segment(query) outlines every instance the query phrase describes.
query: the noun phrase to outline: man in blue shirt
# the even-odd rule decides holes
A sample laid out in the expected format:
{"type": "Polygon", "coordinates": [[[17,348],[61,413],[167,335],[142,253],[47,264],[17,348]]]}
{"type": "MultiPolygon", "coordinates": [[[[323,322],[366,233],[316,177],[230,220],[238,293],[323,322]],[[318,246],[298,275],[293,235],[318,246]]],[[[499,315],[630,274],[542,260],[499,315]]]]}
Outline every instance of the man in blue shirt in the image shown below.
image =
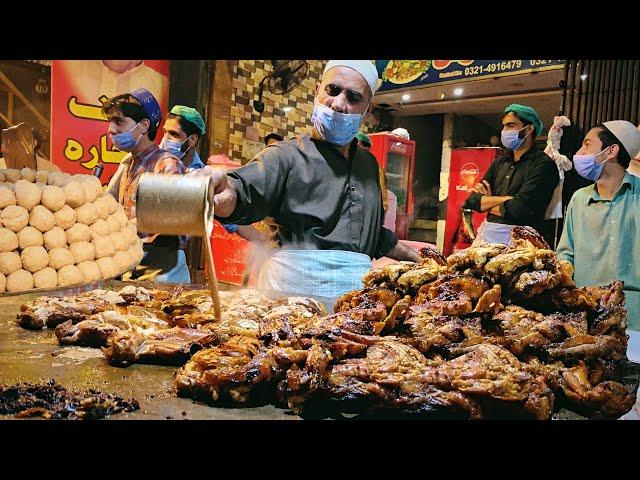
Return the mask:
{"type": "Polygon", "coordinates": [[[205,134],[205,124],[203,119],[199,112],[193,108],[181,105],[175,105],[171,110],[163,126],[164,135],[159,146],[181,159],[188,173],[205,166],[201,160],[196,150],[198,144],[201,136],[205,134]]]}
{"type": "Polygon", "coordinates": [[[626,172],[630,160],[640,152],[640,133],[632,123],[620,120],[606,122],[591,129],[583,140],[582,146],[573,158],[574,167],[581,176],[596,183],[575,192],[568,206],[563,233],[557,248],[558,258],[571,262],[574,267],[574,281],[578,287],[608,284],[614,280],[623,280],[628,314],[627,325],[630,330],[640,330],[640,264],[637,260],[640,256],[640,179],[626,172]]]}

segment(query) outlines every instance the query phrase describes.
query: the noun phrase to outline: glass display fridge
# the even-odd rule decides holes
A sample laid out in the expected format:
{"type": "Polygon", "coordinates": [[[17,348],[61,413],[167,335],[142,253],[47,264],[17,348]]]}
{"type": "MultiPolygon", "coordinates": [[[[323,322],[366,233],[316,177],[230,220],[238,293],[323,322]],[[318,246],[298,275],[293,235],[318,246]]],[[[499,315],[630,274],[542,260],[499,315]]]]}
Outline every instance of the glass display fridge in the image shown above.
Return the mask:
{"type": "Polygon", "coordinates": [[[388,132],[368,134],[372,143],[371,152],[376,158],[379,166],[386,174],[387,189],[393,192],[397,198],[396,233],[399,239],[407,239],[414,207],[413,188],[413,182],[415,151],[415,141],[402,138],[388,132]]]}

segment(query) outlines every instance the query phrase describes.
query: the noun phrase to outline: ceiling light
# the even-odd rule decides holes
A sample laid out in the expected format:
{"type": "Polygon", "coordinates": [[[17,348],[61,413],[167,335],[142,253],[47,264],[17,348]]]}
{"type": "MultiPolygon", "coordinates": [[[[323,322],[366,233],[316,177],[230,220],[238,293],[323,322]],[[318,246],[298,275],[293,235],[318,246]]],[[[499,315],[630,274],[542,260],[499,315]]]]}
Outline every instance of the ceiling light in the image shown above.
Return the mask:
{"type": "Polygon", "coordinates": [[[407,93],[406,93],[402,95],[402,101],[405,102],[409,101],[411,99],[411,95],[407,93]]]}
{"type": "Polygon", "coordinates": [[[582,81],[586,80],[588,76],[587,74],[582,74],[580,77],[582,81]]]}
{"type": "Polygon", "coordinates": [[[455,96],[461,96],[463,92],[463,89],[461,88],[456,88],[453,93],[454,93],[455,96]]]}
{"type": "Polygon", "coordinates": [[[444,92],[441,92],[438,97],[440,101],[441,100],[444,100],[446,95],[445,94],[444,92]]]}
{"type": "Polygon", "coordinates": [[[293,108],[294,107],[286,106],[288,107],[284,107],[283,110],[286,113],[290,112],[293,108]]]}

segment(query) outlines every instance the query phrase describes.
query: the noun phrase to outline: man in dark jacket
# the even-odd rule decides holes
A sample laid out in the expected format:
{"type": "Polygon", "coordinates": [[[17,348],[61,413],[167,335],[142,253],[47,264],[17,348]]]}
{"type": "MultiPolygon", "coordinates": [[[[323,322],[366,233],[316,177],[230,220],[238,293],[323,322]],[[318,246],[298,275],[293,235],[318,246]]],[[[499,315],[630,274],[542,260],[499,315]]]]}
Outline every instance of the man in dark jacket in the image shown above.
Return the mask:
{"type": "Polygon", "coordinates": [[[544,214],[559,180],[557,168],[552,159],[535,146],[535,138],[543,132],[543,125],[534,109],[528,106],[513,103],[505,108],[502,123],[501,142],[509,151],[507,155],[497,158],[490,166],[481,183],[476,184],[471,194],[462,207],[489,214],[486,220],[480,227],[474,245],[486,242],[509,244],[511,229],[517,225],[526,225],[540,231],[544,218],[544,214]]]}

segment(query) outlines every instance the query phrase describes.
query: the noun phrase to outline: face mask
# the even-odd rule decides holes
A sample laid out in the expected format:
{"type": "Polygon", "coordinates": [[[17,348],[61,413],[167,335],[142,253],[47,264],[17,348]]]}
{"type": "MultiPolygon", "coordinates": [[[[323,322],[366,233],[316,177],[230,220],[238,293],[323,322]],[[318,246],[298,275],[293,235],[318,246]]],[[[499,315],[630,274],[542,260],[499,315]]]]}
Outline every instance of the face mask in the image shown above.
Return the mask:
{"type": "Polygon", "coordinates": [[[573,163],[577,173],[583,177],[594,182],[598,180],[603,170],[606,159],[600,163],[596,163],[596,158],[604,153],[609,147],[598,154],[574,155],[573,159],[573,163]]]}
{"type": "Polygon", "coordinates": [[[339,146],[344,146],[354,139],[358,132],[363,115],[361,114],[344,114],[336,111],[324,105],[315,103],[313,108],[312,119],[313,124],[324,140],[332,144],[339,146]]]}
{"type": "Polygon", "coordinates": [[[168,139],[164,137],[159,146],[163,149],[166,150],[180,159],[182,159],[190,147],[187,142],[189,140],[187,139],[183,142],[168,139]]]}
{"type": "Polygon", "coordinates": [[[143,134],[140,134],[137,139],[134,139],[131,133],[139,124],[138,122],[133,128],[128,131],[117,134],[110,137],[114,145],[118,150],[126,152],[131,152],[135,147],[138,143],[140,139],[143,134]]]}
{"type": "Polygon", "coordinates": [[[520,138],[520,134],[526,127],[526,126],[522,129],[517,131],[515,130],[502,130],[501,135],[501,140],[503,145],[508,149],[514,151],[521,147],[524,142],[526,138],[527,134],[520,138]]]}

